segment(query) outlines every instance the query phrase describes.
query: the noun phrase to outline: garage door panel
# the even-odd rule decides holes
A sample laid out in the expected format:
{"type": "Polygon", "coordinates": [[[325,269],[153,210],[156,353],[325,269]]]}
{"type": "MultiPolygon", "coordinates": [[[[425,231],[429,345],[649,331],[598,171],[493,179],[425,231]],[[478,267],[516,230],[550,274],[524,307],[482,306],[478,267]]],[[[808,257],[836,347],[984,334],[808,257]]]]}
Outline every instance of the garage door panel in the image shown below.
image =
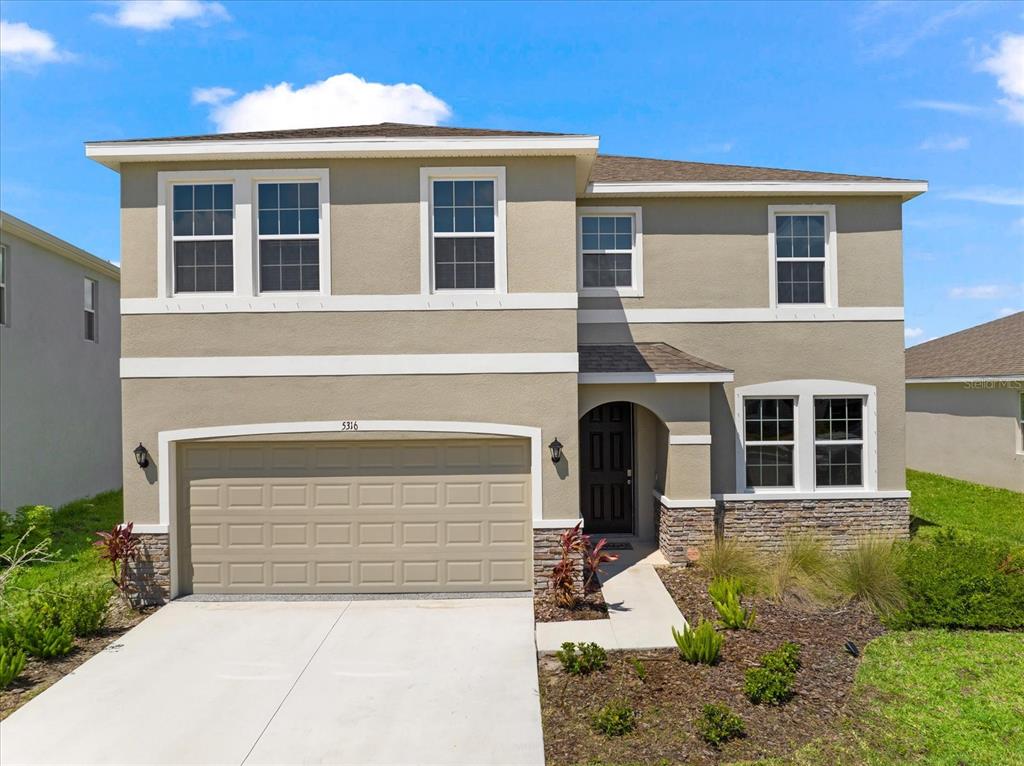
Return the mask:
{"type": "Polygon", "coordinates": [[[204,445],[185,449],[183,460],[191,535],[192,579],[195,592],[272,592],[414,592],[468,590],[527,590],[532,584],[532,542],[529,501],[529,450],[526,443],[484,441],[473,442],[252,445],[204,445]]]}

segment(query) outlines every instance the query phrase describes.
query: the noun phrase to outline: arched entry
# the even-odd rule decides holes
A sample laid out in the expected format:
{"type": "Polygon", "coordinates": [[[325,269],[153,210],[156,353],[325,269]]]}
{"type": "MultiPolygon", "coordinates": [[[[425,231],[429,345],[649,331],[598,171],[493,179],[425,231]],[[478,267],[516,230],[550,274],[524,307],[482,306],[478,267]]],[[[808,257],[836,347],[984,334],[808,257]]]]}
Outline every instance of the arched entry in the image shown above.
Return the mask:
{"type": "Polygon", "coordinates": [[[581,513],[586,531],[599,534],[633,534],[636,528],[636,498],[634,478],[635,440],[633,403],[623,401],[601,403],[583,415],[579,424],[581,513]]]}

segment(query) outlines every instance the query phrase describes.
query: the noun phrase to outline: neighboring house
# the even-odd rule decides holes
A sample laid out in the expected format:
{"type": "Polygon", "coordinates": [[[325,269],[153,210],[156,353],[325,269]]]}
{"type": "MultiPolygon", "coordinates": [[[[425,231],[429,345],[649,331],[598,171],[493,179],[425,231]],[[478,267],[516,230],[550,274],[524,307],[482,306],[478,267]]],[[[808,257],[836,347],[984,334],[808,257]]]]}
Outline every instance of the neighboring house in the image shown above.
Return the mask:
{"type": "Polygon", "coordinates": [[[908,348],[906,352],[907,465],[911,468],[941,474],[983,484],[1024,492],[1024,311],[908,348]]]}
{"type": "Polygon", "coordinates": [[[151,583],[172,592],[518,591],[544,582],[558,533],[582,519],[588,532],[654,539],[673,562],[719,533],[771,549],[793,530],[817,533],[844,547],[865,533],[908,534],[905,471],[901,204],[927,190],[925,182],[599,155],[597,136],[383,125],[89,143],[86,155],[120,173],[122,186],[123,352],[125,511],[149,548],[151,583]]]}
{"type": "Polygon", "coordinates": [[[68,501],[121,487],[121,401],[118,362],[120,353],[119,268],[7,213],[0,212],[0,508],[12,514],[21,505],[45,504],[56,507],[68,501]]]}

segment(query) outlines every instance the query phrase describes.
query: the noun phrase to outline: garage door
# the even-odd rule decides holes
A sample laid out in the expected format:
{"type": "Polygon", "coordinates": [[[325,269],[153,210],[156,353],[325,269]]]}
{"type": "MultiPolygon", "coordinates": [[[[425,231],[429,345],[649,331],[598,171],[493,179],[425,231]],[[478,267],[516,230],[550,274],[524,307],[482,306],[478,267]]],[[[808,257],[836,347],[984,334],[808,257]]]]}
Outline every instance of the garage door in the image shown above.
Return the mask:
{"type": "Polygon", "coordinates": [[[529,590],[532,584],[532,544],[528,442],[520,440],[443,440],[429,441],[202,444],[182,448],[180,477],[191,565],[184,578],[195,593],[414,592],[529,590]]]}

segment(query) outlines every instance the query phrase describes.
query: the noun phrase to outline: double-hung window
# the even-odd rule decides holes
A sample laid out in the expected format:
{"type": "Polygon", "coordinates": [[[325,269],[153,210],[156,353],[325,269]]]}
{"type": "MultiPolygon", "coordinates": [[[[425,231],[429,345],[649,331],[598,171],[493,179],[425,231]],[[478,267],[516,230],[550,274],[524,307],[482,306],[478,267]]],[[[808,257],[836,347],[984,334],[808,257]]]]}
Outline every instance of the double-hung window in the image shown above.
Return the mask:
{"type": "Polygon", "coordinates": [[[792,208],[770,207],[774,297],[776,305],[834,305],[835,252],[834,211],[833,206],[796,206],[792,208]]]}
{"type": "Polygon", "coordinates": [[[603,295],[642,296],[641,209],[636,207],[622,208],[582,208],[578,215],[578,259],[579,287],[582,294],[603,295]]]}
{"type": "Polygon", "coordinates": [[[209,183],[205,184],[177,184],[173,185],[172,204],[173,289],[175,293],[187,293],[234,292],[233,227],[233,188],[231,183],[209,183]]]}
{"type": "Polygon", "coordinates": [[[815,487],[859,487],[863,485],[864,415],[864,400],[860,398],[828,398],[820,397],[814,399],[815,429],[815,487]]]}
{"type": "Polygon", "coordinates": [[[320,215],[319,186],[317,182],[293,182],[273,183],[259,182],[257,195],[258,207],[259,292],[297,291],[320,291],[320,215]]]}
{"type": "Polygon", "coordinates": [[[98,338],[98,324],[97,317],[98,295],[98,281],[86,277],[84,280],[84,336],[85,340],[96,342],[98,338]]]}
{"type": "Polygon", "coordinates": [[[793,398],[749,398],[744,401],[746,460],[745,470],[747,487],[794,487],[794,457],[795,437],[794,418],[795,404],[793,398]]]}

